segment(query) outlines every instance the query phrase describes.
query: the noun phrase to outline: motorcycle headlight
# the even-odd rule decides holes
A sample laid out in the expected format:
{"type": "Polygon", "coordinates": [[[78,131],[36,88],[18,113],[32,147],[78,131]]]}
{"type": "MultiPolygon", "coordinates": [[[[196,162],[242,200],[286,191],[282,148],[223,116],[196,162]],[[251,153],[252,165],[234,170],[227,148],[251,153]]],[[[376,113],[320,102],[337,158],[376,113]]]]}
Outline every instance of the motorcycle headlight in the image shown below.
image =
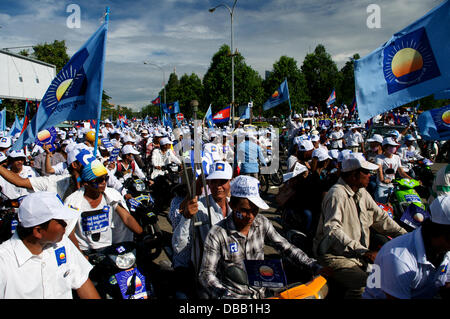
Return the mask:
{"type": "Polygon", "coordinates": [[[115,263],[118,268],[123,269],[128,269],[132,267],[135,263],[136,259],[135,254],[131,252],[127,253],[119,255],[110,255],[110,257],[115,263]]]}
{"type": "Polygon", "coordinates": [[[140,180],[136,180],[134,184],[136,191],[143,192],[141,191],[145,191],[145,186],[144,182],[140,180]]]}

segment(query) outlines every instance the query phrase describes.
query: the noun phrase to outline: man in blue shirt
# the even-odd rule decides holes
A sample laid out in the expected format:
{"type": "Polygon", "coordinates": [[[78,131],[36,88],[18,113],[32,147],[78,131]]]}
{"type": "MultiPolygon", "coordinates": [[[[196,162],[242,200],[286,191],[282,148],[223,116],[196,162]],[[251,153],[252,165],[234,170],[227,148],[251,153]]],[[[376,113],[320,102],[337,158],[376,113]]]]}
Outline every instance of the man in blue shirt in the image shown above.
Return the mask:
{"type": "Polygon", "coordinates": [[[259,168],[259,161],[262,165],[267,166],[266,161],[264,157],[262,149],[259,145],[254,142],[254,133],[250,131],[246,132],[246,133],[244,142],[240,143],[237,148],[237,161],[240,168],[240,174],[254,176],[252,177],[258,178],[259,168]]]}

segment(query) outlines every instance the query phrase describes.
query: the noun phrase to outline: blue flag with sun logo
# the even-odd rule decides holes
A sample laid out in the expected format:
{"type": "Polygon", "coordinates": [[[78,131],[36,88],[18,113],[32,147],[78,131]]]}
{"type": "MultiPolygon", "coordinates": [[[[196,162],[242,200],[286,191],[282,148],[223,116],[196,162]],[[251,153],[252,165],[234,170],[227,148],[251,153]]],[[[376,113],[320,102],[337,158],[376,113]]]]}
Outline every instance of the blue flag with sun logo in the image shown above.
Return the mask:
{"type": "Polygon", "coordinates": [[[450,80],[450,33],[450,1],[448,0],[429,12],[423,17],[394,35],[389,41],[364,58],[355,61],[355,84],[357,104],[359,116],[362,123],[379,114],[432,94],[448,89],[450,80]]]}
{"type": "Polygon", "coordinates": [[[79,50],[76,52],[53,80],[42,99],[37,112],[23,133],[13,146],[12,149],[17,150],[21,149],[26,144],[30,144],[34,142],[39,131],[56,125],[67,120],[73,121],[82,120],[98,119],[101,111],[101,106],[100,104],[102,92],[107,30],[107,20],[102,25],[79,50]]]}
{"type": "Polygon", "coordinates": [[[429,110],[422,113],[418,116],[417,122],[419,129],[421,137],[425,140],[450,140],[450,104],[441,108],[429,110]]]}
{"type": "Polygon", "coordinates": [[[272,95],[264,104],[263,106],[263,110],[266,111],[284,102],[289,100],[289,92],[288,88],[287,79],[285,79],[281,84],[279,87],[272,95]]]}

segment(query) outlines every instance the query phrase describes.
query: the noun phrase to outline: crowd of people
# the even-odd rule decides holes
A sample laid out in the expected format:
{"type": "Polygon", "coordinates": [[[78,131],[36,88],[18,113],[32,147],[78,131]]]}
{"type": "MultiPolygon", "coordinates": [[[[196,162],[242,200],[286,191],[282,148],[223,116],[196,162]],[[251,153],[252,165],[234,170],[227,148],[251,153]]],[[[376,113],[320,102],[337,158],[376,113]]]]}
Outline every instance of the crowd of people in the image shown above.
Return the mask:
{"type": "MultiPolygon", "coordinates": [[[[351,120],[348,109],[335,109],[332,119],[310,107],[305,114],[292,114],[279,129],[271,126],[260,128],[237,121],[236,126],[208,127],[187,122],[175,128],[140,120],[117,126],[107,119],[100,123],[98,134],[82,122],[67,128],[56,128],[53,144],[36,143],[19,150],[10,149],[18,136],[9,136],[6,130],[0,140],[0,183],[3,200],[22,198],[17,213],[18,225],[12,237],[0,244],[0,298],[71,298],[74,290],[80,298],[101,298],[89,276],[93,266],[85,259],[88,251],[139,238],[145,231],[129,211],[126,201],[133,197],[124,182],[131,177],[142,179],[150,189],[155,188],[154,197],[170,194],[167,207],[158,206],[159,214],[166,208],[172,229],[171,246],[172,250],[171,263],[177,284],[174,288],[176,298],[262,298],[267,289],[242,284],[229,275],[233,266],[245,269],[244,260],[264,260],[264,246],[268,241],[285,257],[314,276],[321,275],[330,280],[348,298],[434,298],[442,289],[449,288],[450,273],[447,269],[450,261],[450,164],[437,171],[427,202],[431,216],[417,229],[410,231],[393,219],[380,204],[388,204],[396,176],[421,179],[413,173],[415,162],[425,158],[415,143],[420,137],[414,124],[414,112],[402,112],[395,117],[404,117],[408,123],[401,132],[394,130],[368,137],[364,127],[351,120]],[[260,212],[270,208],[259,189],[263,168],[269,169],[275,161],[284,170],[283,181],[272,207],[283,212],[283,222],[299,230],[309,239],[310,246],[298,247],[277,231],[272,222],[260,212]],[[159,189],[159,180],[168,178],[170,165],[178,166],[179,182],[185,186],[185,192],[171,193],[170,189],[159,189]],[[372,275],[377,269],[381,279],[372,284],[372,275]],[[378,236],[384,236],[385,242],[378,245],[378,236]],[[305,118],[314,119],[306,125],[305,118]]],[[[392,117],[380,116],[373,121],[389,125],[392,117]]]]}

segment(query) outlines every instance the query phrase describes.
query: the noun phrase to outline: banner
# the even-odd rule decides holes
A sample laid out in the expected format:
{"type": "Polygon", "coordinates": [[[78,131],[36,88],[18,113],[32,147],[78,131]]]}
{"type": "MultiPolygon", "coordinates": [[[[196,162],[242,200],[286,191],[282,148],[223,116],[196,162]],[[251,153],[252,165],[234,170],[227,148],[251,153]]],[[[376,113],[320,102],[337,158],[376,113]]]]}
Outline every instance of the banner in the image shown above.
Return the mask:
{"type": "Polygon", "coordinates": [[[448,44],[450,40],[450,1],[446,0],[423,17],[397,33],[386,43],[364,58],[355,61],[355,85],[359,116],[362,123],[377,115],[416,100],[448,89],[450,81],[450,48],[448,44]]]}

